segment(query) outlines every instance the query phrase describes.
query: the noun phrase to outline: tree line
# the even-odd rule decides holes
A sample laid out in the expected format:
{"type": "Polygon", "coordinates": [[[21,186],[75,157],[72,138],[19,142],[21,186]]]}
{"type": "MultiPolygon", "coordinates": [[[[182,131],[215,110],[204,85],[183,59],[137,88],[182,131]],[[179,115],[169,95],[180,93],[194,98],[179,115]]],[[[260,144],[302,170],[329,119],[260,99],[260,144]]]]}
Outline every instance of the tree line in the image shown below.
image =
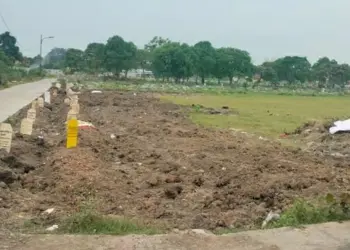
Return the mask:
{"type": "Polygon", "coordinates": [[[277,88],[282,81],[288,84],[303,84],[316,81],[318,88],[333,88],[337,85],[344,87],[350,79],[350,67],[347,63],[341,64],[334,60],[324,56],[312,65],[306,57],[296,56],[286,56],[273,61],[264,62],[260,65],[254,65],[249,52],[236,48],[228,47],[216,48],[208,41],[201,41],[193,45],[173,41],[160,37],[155,37],[142,48],[137,48],[133,42],[125,41],[121,36],[113,36],[105,43],[90,43],[84,51],[76,49],[67,49],[64,60],[61,64],[73,71],[84,71],[92,73],[112,72],[118,78],[123,71],[126,77],[129,70],[138,68],[145,70],[151,70],[156,78],[166,80],[172,79],[176,82],[183,82],[192,77],[198,77],[203,85],[208,78],[216,78],[219,84],[224,79],[233,84],[233,78],[244,78],[248,81],[267,81],[277,88]]]}
{"type": "MultiPolygon", "coordinates": [[[[215,48],[209,41],[201,41],[193,45],[172,41],[168,39],[156,36],[142,48],[138,48],[133,42],[124,40],[121,36],[113,36],[108,39],[106,43],[91,43],[83,50],[72,48],[54,48],[43,59],[44,67],[54,69],[64,69],[67,73],[84,72],[92,74],[111,73],[117,78],[122,76],[126,77],[131,69],[141,69],[145,71],[152,71],[155,78],[163,80],[172,80],[176,82],[184,82],[193,78],[198,79],[203,85],[207,79],[216,78],[219,85],[223,80],[234,86],[234,79],[243,78],[250,82],[258,83],[263,80],[270,83],[273,87],[278,87],[281,83],[288,84],[299,84],[303,86],[311,82],[316,83],[319,88],[333,88],[337,86],[344,87],[350,80],[350,67],[347,63],[341,64],[334,60],[324,56],[312,65],[306,57],[296,56],[286,56],[273,61],[268,61],[255,66],[248,51],[230,47],[215,48]]],[[[0,66],[12,67],[16,61],[25,66],[41,62],[40,56],[29,58],[22,55],[16,43],[16,38],[6,32],[0,35],[0,66]]]]}

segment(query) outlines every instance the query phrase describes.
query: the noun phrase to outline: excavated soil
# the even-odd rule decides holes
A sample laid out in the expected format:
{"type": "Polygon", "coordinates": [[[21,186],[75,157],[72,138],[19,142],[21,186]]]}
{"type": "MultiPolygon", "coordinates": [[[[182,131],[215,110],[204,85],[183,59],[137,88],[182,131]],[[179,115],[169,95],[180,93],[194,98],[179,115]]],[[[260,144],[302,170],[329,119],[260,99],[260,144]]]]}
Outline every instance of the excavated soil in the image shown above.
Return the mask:
{"type": "Polygon", "coordinates": [[[295,131],[292,135],[300,141],[304,143],[304,147],[306,151],[311,152],[316,155],[322,157],[345,158],[343,159],[350,160],[350,132],[339,132],[333,135],[329,133],[329,127],[333,126],[333,122],[340,119],[333,119],[325,122],[311,121],[306,123],[295,131]]]}
{"type": "MultiPolygon", "coordinates": [[[[42,108],[38,114],[32,136],[22,136],[16,133],[12,143],[12,150],[10,154],[0,153],[0,218],[5,226],[9,228],[18,226],[26,219],[38,216],[47,208],[55,208],[55,214],[47,224],[51,225],[64,216],[79,211],[83,203],[90,203],[102,214],[137,218],[149,224],[181,229],[194,228],[214,229],[226,227],[235,227],[252,228],[267,215],[270,210],[286,209],[297,197],[313,198],[330,192],[334,193],[350,191],[350,162],[343,158],[333,158],[293,149],[286,148],[277,142],[260,140],[226,130],[208,129],[199,127],[190,122],[181,108],[173,104],[161,102],[151,94],[109,91],[99,94],[83,92],[80,97],[80,120],[93,123],[97,129],[79,130],[79,144],[77,148],[65,149],[65,122],[68,108],[63,102],[64,96],[63,92],[53,99],[53,103],[42,108]]],[[[14,130],[18,131],[20,119],[25,116],[28,106],[9,120],[13,125],[14,130]]]]}

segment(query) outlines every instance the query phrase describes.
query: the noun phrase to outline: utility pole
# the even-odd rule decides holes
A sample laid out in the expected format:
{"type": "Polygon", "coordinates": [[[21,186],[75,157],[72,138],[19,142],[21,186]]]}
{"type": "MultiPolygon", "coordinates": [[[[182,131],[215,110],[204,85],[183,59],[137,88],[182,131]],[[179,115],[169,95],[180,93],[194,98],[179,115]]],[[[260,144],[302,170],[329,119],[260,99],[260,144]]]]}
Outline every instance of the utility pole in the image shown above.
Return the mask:
{"type": "Polygon", "coordinates": [[[43,35],[41,35],[40,38],[40,74],[42,71],[42,60],[43,62],[42,55],[42,49],[43,41],[46,39],[51,39],[55,38],[53,36],[43,37],[43,35]]]}

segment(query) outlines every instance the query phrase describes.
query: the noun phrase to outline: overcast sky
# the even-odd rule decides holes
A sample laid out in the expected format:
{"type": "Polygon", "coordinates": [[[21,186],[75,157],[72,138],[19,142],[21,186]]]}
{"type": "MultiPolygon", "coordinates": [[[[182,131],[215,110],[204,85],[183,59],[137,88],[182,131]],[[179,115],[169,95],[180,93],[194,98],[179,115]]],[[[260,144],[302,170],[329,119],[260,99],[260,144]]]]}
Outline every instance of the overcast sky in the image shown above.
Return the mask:
{"type": "MultiPolygon", "coordinates": [[[[33,56],[39,53],[39,40],[40,34],[56,36],[53,40],[44,41],[44,55],[54,47],[85,49],[86,45],[91,42],[105,42],[111,35],[119,35],[141,47],[155,35],[193,44],[201,40],[210,40],[215,47],[226,46],[235,47],[249,51],[255,63],[260,63],[265,60],[270,60],[287,55],[296,55],[307,56],[312,62],[325,55],[342,62],[350,63],[350,0],[344,0],[168,0],[29,0],[0,0],[0,10],[6,21],[10,30],[17,38],[22,51],[26,55],[33,56]]],[[[7,30],[4,24],[0,19],[0,32],[7,30]]]]}

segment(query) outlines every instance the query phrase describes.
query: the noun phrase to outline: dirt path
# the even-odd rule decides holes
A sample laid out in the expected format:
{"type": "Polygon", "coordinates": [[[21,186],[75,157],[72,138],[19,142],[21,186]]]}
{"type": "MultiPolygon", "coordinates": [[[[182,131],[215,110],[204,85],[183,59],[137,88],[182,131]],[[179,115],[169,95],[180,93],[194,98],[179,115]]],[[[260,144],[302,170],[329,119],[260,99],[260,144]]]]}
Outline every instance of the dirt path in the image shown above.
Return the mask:
{"type": "Polygon", "coordinates": [[[89,249],[110,250],[114,249],[127,250],[168,250],[217,250],[293,250],[297,249],[308,250],[326,250],[330,249],[339,250],[350,250],[350,240],[349,236],[350,228],[350,223],[326,223],[328,224],[315,225],[302,229],[279,229],[260,231],[254,231],[222,236],[215,236],[210,234],[194,233],[181,233],[156,236],[149,237],[145,236],[127,236],[123,237],[103,236],[75,236],[55,235],[11,236],[1,241],[0,249],[17,250],[44,250],[48,249],[55,250],[85,250],[89,249]]]}

